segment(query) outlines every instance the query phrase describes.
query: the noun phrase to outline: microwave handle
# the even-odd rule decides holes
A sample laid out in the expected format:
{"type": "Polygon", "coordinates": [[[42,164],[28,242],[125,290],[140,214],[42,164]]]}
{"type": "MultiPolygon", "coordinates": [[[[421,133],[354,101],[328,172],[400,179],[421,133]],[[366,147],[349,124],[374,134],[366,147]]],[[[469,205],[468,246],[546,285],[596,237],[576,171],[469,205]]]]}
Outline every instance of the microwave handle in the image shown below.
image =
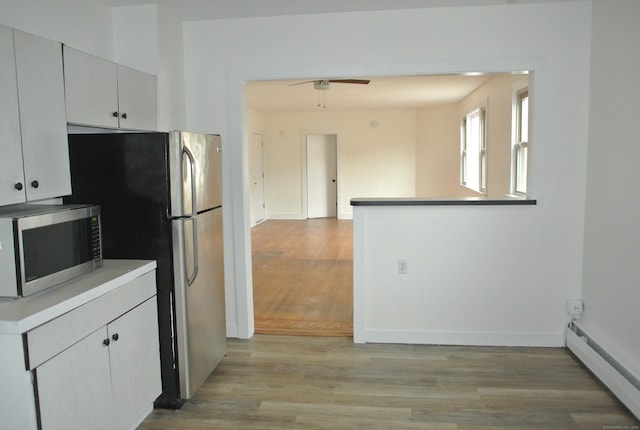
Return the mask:
{"type": "MultiPolygon", "coordinates": [[[[198,265],[199,260],[198,249],[197,220],[196,182],[195,169],[195,161],[193,155],[185,145],[182,151],[187,157],[190,167],[191,191],[191,214],[190,219],[192,223],[192,236],[193,258],[193,266],[192,273],[187,276],[187,285],[191,287],[197,276],[199,268],[198,265]]],[[[186,260],[185,262],[185,270],[186,268],[186,260]]],[[[186,259],[186,252],[185,257],[186,259]]]]}

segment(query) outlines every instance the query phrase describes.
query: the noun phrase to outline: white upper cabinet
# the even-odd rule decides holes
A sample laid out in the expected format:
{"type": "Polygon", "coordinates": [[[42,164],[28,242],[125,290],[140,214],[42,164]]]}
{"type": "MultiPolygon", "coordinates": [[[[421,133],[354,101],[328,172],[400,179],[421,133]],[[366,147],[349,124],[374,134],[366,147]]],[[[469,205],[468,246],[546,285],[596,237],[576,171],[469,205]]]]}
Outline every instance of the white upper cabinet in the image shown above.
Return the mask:
{"type": "Polygon", "coordinates": [[[156,130],[157,126],[156,77],[124,66],[117,65],[118,89],[118,96],[120,112],[120,128],[148,130],[156,130]]]}
{"type": "Polygon", "coordinates": [[[104,59],[64,46],[64,68],[67,120],[71,123],[84,124],[112,128],[118,128],[119,124],[116,65],[104,59]]]}
{"type": "Polygon", "coordinates": [[[137,130],[157,130],[156,81],[155,76],[125,67],[95,56],[64,46],[64,65],[67,119],[69,123],[101,127],[137,130]]]}
{"type": "Polygon", "coordinates": [[[8,204],[24,202],[25,198],[20,129],[17,86],[15,66],[13,31],[9,28],[0,25],[0,204],[8,204]]]}
{"type": "Polygon", "coordinates": [[[61,44],[30,34],[0,26],[0,110],[2,114],[0,121],[0,155],[1,180],[0,205],[45,199],[71,194],[71,187],[67,138],[61,44]]]}
{"type": "Polygon", "coordinates": [[[71,193],[71,185],[64,94],[64,85],[61,44],[26,33],[14,30],[14,36],[18,90],[19,99],[25,186],[28,201],[63,196],[71,193]]]}

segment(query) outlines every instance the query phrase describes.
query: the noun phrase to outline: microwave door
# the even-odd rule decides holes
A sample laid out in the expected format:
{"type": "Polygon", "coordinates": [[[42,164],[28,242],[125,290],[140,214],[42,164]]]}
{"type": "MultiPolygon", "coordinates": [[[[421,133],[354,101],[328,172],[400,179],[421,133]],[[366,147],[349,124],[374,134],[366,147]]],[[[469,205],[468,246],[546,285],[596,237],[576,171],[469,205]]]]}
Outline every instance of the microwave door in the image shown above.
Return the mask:
{"type": "Polygon", "coordinates": [[[3,297],[26,296],[67,281],[94,270],[102,265],[100,213],[99,207],[83,205],[28,205],[3,214],[0,207],[0,241],[5,243],[0,252],[2,259],[0,265],[3,269],[2,284],[12,286],[11,291],[5,291],[5,286],[0,290],[3,297]]]}
{"type": "Polygon", "coordinates": [[[79,276],[94,270],[102,265],[100,245],[96,240],[100,241],[99,222],[95,216],[83,213],[80,218],[53,223],[33,228],[19,229],[20,257],[21,261],[22,295],[28,295],[79,276]]]}

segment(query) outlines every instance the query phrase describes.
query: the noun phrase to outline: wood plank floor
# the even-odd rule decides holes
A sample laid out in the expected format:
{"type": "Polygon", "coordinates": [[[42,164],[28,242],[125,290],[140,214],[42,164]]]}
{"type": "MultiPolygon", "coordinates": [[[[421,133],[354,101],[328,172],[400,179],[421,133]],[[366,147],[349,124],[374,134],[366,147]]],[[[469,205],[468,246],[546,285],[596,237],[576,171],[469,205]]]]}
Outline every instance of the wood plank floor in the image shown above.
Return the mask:
{"type": "Polygon", "coordinates": [[[254,316],[256,333],[265,334],[316,335],[323,336],[352,336],[353,331],[352,242],[352,221],[332,218],[301,220],[268,220],[252,228],[254,316]]]}
{"type": "Polygon", "coordinates": [[[156,410],[139,426],[139,430],[253,429],[258,430],[309,429],[361,429],[384,430],[418,429],[501,430],[514,429],[537,430],[638,429],[640,423],[565,349],[555,348],[454,347],[444,346],[355,344],[347,337],[312,337],[257,335],[251,340],[229,339],[228,354],[192,399],[180,410],[156,410]]]}

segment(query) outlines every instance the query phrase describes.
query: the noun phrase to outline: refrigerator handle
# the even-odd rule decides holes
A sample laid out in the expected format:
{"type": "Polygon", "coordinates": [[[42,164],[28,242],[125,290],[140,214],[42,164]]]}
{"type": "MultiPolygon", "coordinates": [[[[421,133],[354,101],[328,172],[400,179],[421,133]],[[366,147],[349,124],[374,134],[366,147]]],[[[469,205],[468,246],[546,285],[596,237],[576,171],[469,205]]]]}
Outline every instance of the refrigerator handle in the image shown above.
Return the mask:
{"type": "Polygon", "coordinates": [[[190,169],[191,191],[191,216],[196,216],[197,211],[196,190],[196,182],[195,161],[194,157],[190,150],[184,145],[182,151],[187,157],[189,161],[190,169]]]}
{"type": "MultiPolygon", "coordinates": [[[[183,146],[182,152],[186,155],[189,161],[190,167],[191,193],[191,215],[190,219],[192,223],[192,235],[193,257],[193,269],[191,275],[187,275],[187,282],[188,286],[192,285],[197,276],[198,270],[198,263],[199,259],[198,252],[197,215],[197,209],[195,161],[192,152],[185,146],[183,146]]],[[[185,268],[186,266],[186,260],[185,262],[185,268]]]]}
{"type": "MultiPolygon", "coordinates": [[[[197,277],[199,266],[198,244],[197,217],[193,217],[189,218],[192,224],[192,236],[193,258],[193,267],[191,275],[187,275],[187,286],[191,286],[197,277]]],[[[187,254],[185,251],[185,260],[187,254]]],[[[185,261],[185,268],[187,267],[185,261]]]]}

